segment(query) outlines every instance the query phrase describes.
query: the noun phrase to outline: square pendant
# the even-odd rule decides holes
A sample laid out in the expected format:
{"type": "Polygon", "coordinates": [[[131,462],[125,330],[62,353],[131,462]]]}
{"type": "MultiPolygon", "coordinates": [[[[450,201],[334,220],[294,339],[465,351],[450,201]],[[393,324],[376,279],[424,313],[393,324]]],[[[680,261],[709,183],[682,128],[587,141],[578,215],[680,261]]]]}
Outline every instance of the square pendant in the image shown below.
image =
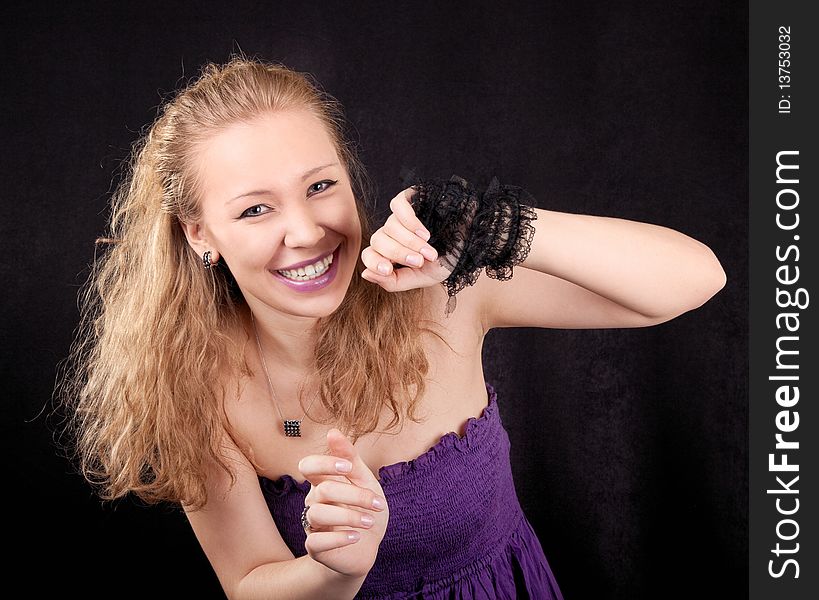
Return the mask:
{"type": "Polygon", "coordinates": [[[295,437],[301,437],[300,426],[300,420],[284,420],[284,430],[286,436],[295,437]]]}

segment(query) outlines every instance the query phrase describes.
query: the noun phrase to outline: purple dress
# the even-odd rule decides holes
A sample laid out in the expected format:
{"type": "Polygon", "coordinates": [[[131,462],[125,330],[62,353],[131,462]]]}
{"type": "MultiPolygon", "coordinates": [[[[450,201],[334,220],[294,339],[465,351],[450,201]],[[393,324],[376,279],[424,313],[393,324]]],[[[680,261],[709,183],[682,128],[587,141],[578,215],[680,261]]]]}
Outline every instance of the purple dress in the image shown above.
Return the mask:
{"type": "MultiPolygon", "coordinates": [[[[455,432],[446,433],[436,445],[413,460],[380,467],[378,476],[389,506],[389,521],[374,564],[356,597],[363,599],[431,599],[528,598],[548,600],[562,600],[562,595],[534,531],[521,509],[514,486],[509,454],[510,441],[501,421],[495,388],[486,383],[489,401],[481,416],[469,418],[463,439],[455,432]]],[[[305,480],[301,485],[288,474],[274,481],[259,476],[262,490],[280,533],[295,557],[305,556],[305,533],[300,523],[300,517],[311,483],[305,480]]]]}

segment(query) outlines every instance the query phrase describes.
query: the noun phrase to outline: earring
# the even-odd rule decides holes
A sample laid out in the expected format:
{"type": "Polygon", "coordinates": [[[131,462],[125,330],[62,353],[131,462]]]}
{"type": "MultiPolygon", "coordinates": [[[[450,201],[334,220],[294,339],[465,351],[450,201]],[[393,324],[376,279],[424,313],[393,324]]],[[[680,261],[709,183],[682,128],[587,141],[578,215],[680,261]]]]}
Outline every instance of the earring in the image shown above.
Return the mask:
{"type": "Polygon", "coordinates": [[[210,259],[212,252],[209,250],[204,252],[202,259],[204,268],[209,269],[219,263],[212,263],[210,259]]]}

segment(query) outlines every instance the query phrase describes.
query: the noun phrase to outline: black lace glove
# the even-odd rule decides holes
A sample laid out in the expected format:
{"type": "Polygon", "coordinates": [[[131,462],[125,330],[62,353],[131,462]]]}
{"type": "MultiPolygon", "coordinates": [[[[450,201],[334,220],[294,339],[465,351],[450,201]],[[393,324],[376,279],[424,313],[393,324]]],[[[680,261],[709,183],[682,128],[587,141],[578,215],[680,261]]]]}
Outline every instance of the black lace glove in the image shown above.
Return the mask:
{"type": "Polygon", "coordinates": [[[524,261],[528,255],[535,230],[531,223],[537,216],[533,207],[537,202],[524,188],[510,185],[501,185],[495,176],[482,193],[456,174],[449,179],[419,180],[413,171],[403,168],[401,174],[405,187],[413,187],[417,192],[409,199],[417,216],[432,235],[427,242],[439,252],[439,263],[450,271],[450,275],[443,283],[451,300],[447,303],[447,316],[454,310],[456,294],[468,285],[473,285],[478,279],[481,269],[485,268],[487,276],[499,280],[512,279],[513,266],[524,261]]]}

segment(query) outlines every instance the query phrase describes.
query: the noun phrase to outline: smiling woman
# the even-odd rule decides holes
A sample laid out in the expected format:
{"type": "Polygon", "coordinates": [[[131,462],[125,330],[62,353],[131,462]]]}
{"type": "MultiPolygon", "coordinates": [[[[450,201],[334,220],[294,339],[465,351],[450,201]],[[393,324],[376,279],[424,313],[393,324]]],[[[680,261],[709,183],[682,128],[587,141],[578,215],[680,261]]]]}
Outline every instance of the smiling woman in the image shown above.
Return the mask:
{"type": "MultiPolygon", "coordinates": [[[[369,179],[345,136],[341,106],[306,76],[280,65],[236,57],[224,65],[206,64],[199,78],[162,107],[158,118],[134,147],[128,178],[113,195],[109,239],[116,242],[96,263],[81,293],[82,319],[58,393],[71,413],[67,429],[80,470],[106,501],[133,493],[146,502],[170,501],[181,505],[226,594],[232,598],[334,597],[562,597],[541,547],[516,498],[507,441],[498,413],[494,389],[483,381],[480,350],[483,335],[477,301],[466,291],[457,317],[446,323],[437,320],[447,297],[438,286],[392,292],[363,279],[362,246],[374,236],[368,213],[372,202],[369,179]]],[[[427,284],[439,281],[440,265],[426,264],[427,284]]],[[[417,239],[415,250],[435,251],[417,239]]]]}
{"type": "Polygon", "coordinates": [[[286,336],[305,335],[305,322],[294,322],[291,316],[325,317],[335,312],[343,300],[353,275],[362,240],[360,220],[350,179],[337,157],[337,152],[324,124],[307,110],[290,107],[274,112],[263,112],[252,119],[230,124],[200,144],[192,160],[197,166],[196,177],[201,194],[201,219],[181,224],[191,246],[200,254],[210,250],[212,262],[223,260],[234,277],[251,312],[258,318],[265,347],[287,348],[286,336]],[[332,255],[339,248],[327,276],[316,278],[317,263],[332,255]],[[312,265],[310,273],[297,270],[312,265]],[[305,171],[303,165],[317,165],[305,171]]]}

